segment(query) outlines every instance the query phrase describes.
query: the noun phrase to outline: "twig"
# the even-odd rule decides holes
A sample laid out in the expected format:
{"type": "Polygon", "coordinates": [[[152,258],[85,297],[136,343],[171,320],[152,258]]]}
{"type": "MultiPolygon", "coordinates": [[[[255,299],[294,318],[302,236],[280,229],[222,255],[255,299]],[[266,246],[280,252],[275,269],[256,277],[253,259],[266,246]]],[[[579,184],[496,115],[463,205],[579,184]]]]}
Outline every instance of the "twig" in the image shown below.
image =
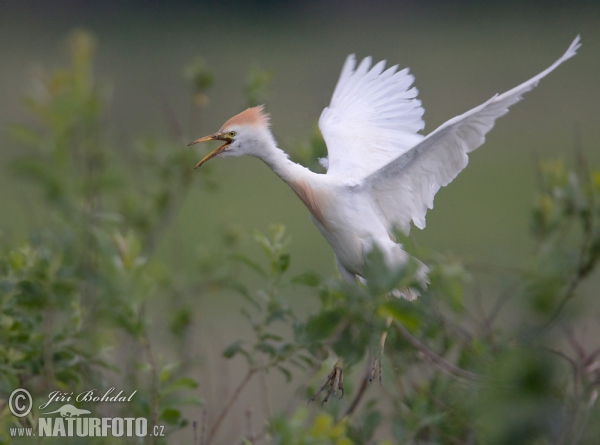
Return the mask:
{"type": "Polygon", "coordinates": [[[250,368],[244,378],[237,387],[233,393],[230,399],[221,412],[215,423],[210,430],[207,439],[206,444],[209,445],[220,427],[224,419],[242,391],[256,372],[258,368],[250,368]]]}
{"type": "Polygon", "coordinates": [[[162,109],[164,116],[166,122],[169,129],[169,133],[174,140],[180,141],[184,141],[183,133],[181,124],[178,119],[172,107],[170,102],[167,97],[163,94],[161,97],[161,101],[162,109]]]}
{"type": "Polygon", "coordinates": [[[386,325],[385,329],[381,335],[380,340],[380,344],[379,357],[376,358],[373,366],[373,370],[369,380],[370,383],[373,379],[373,375],[375,368],[375,364],[378,364],[378,368],[379,374],[378,378],[381,385],[382,383],[382,360],[383,362],[385,344],[389,330],[389,328],[394,318],[390,315],[387,315],[386,320],[386,325]]]}
{"type": "Polygon", "coordinates": [[[596,207],[596,196],[595,198],[592,176],[589,169],[588,164],[583,152],[579,128],[576,128],[574,134],[574,149],[579,170],[580,175],[585,178],[588,193],[587,194],[589,211],[582,215],[583,227],[583,239],[581,243],[579,254],[577,269],[575,274],[567,286],[563,298],[552,316],[543,329],[549,328],[556,320],[568,302],[574,295],[576,289],[582,280],[593,270],[598,259],[598,256],[591,256],[590,252],[592,248],[596,223],[595,213],[596,207]]]}
{"type": "Polygon", "coordinates": [[[573,438],[572,445],[576,445],[580,442],[582,438],[586,428],[589,421],[590,413],[593,408],[595,401],[597,397],[597,392],[591,394],[592,395],[589,401],[586,405],[583,419],[580,423],[579,427],[575,434],[575,437],[573,438]]]}
{"type": "Polygon", "coordinates": [[[272,415],[271,410],[270,404],[269,400],[268,387],[266,380],[266,368],[261,371],[259,380],[261,389],[261,393],[264,411],[265,411],[265,418],[270,419],[272,415]]]}
{"type": "Polygon", "coordinates": [[[400,333],[412,346],[428,357],[431,361],[442,369],[453,375],[473,381],[479,382],[483,379],[478,375],[469,371],[464,370],[456,366],[437,354],[419,341],[397,320],[395,320],[400,333]]]}
{"type": "MultiPolygon", "coordinates": [[[[150,341],[145,329],[142,334],[141,341],[147,355],[151,370],[151,405],[150,409],[151,425],[157,425],[158,417],[158,371],[155,358],[150,341]]],[[[143,304],[138,315],[141,318],[145,308],[143,304]]],[[[151,440],[156,445],[159,436],[153,436],[151,440]]]]}
{"type": "MultiPolygon", "coordinates": [[[[348,408],[345,413],[346,418],[347,417],[351,416],[356,409],[362,398],[366,390],[368,384],[370,380],[372,372],[371,360],[367,360],[366,368],[366,372],[356,395],[348,408]]],[[[372,357],[370,353],[371,359],[372,357]]]]}
{"type": "Polygon", "coordinates": [[[207,414],[206,409],[204,406],[202,409],[202,421],[200,435],[200,440],[199,445],[206,445],[206,444],[205,440],[206,436],[207,414]]]}
{"type": "Polygon", "coordinates": [[[43,365],[45,373],[45,385],[48,392],[55,383],[55,374],[53,356],[53,341],[52,330],[54,315],[53,311],[45,311],[43,318],[43,327],[45,334],[43,344],[43,365]]]}
{"type": "Polygon", "coordinates": [[[246,409],[245,418],[246,418],[247,438],[250,441],[252,441],[254,437],[254,434],[252,430],[252,410],[250,406],[246,409]]]}
{"type": "Polygon", "coordinates": [[[492,330],[492,327],[501,311],[509,299],[514,293],[514,289],[518,286],[514,285],[502,291],[499,295],[494,306],[485,320],[485,324],[487,329],[489,334],[492,330]]]}

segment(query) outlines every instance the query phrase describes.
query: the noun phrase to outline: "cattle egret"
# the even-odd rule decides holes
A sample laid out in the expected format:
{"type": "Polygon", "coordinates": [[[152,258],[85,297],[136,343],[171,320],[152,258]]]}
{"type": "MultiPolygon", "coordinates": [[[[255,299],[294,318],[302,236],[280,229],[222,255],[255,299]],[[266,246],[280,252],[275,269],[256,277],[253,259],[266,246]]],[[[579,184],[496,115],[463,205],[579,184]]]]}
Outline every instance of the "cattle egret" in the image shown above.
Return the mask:
{"type": "MultiPolygon", "coordinates": [[[[222,145],[202,159],[195,167],[200,166],[211,158],[249,155],[259,158],[287,183],[310,211],[312,221],[331,246],[341,275],[345,280],[352,281],[363,277],[365,270],[365,254],[376,246],[382,253],[389,268],[400,268],[411,258],[394,239],[395,228],[408,235],[411,221],[420,229],[424,228],[427,209],[432,209],[434,196],[440,187],[448,185],[468,163],[468,154],[483,144],[496,119],[503,115],[544,77],[575,54],[581,43],[578,35],[563,56],[540,74],[501,95],[497,95],[469,111],[446,122],[425,137],[417,132],[424,128],[423,110],[415,87],[411,87],[414,78],[406,68],[397,72],[398,65],[384,70],[385,60],[371,66],[371,57],[365,57],[357,67],[354,54],[347,57],[329,107],[324,109],[319,120],[319,126],[327,146],[328,157],[321,162],[327,169],[327,174],[319,174],[291,161],[286,153],[279,149],[269,128],[269,117],[262,106],[247,109],[227,121],[218,132],[196,140],[189,145],[212,140],[223,141],[222,145]]],[[[416,277],[425,286],[427,282],[427,267],[420,262],[416,277]]],[[[419,294],[414,288],[397,292],[410,300],[419,294]]]]}

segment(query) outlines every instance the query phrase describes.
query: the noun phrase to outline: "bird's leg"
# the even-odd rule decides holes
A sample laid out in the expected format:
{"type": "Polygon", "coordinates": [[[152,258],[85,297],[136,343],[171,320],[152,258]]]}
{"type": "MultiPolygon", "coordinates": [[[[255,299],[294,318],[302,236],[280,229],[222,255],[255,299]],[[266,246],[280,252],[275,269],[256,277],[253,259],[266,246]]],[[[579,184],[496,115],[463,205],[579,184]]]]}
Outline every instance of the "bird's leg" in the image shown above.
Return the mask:
{"type": "Polygon", "coordinates": [[[382,384],[382,362],[384,354],[384,350],[385,344],[390,326],[393,320],[391,315],[386,316],[386,329],[382,332],[379,343],[379,355],[374,359],[370,375],[367,381],[372,382],[374,379],[376,371],[378,370],[379,376],[379,383],[382,384]]]}
{"type": "Polygon", "coordinates": [[[309,400],[309,402],[314,401],[317,397],[324,389],[328,387],[327,393],[325,397],[322,402],[322,405],[327,402],[330,396],[335,396],[340,389],[341,393],[340,399],[344,396],[343,379],[343,375],[342,360],[338,359],[334,365],[332,372],[328,376],[326,381],[320,388],[309,400]]]}

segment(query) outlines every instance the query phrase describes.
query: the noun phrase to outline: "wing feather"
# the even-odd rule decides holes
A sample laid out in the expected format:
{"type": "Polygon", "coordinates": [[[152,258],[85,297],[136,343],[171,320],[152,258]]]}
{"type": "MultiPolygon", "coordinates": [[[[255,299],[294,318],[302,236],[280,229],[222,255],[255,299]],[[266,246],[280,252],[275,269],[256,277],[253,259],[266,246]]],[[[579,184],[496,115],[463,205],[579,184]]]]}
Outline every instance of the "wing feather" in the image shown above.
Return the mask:
{"type": "Polygon", "coordinates": [[[496,119],[507,113],[510,106],[519,101],[522,95],[535,87],[541,79],[565,61],[574,56],[581,45],[578,35],[563,56],[540,74],[501,95],[496,95],[484,103],[461,115],[448,120],[411,149],[367,177],[363,185],[373,198],[378,212],[391,232],[395,226],[408,235],[411,219],[415,226],[421,229],[425,228],[425,217],[427,210],[433,208],[433,199],[438,190],[452,181],[466,166],[468,162],[467,154],[484,144],[486,133],[492,129],[496,119]]]}
{"type": "Polygon", "coordinates": [[[363,59],[357,67],[354,55],[350,55],[345,61],[329,107],[324,109],[319,121],[319,125],[328,149],[328,174],[342,176],[346,178],[362,179],[408,150],[424,138],[416,132],[424,128],[422,103],[417,99],[418,90],[412,86],[414,78],[406,69],[397,72],[398,65],[385,69],[385,61],[380,61],[371,68],[372,60],[370,56],[363,59]]]}

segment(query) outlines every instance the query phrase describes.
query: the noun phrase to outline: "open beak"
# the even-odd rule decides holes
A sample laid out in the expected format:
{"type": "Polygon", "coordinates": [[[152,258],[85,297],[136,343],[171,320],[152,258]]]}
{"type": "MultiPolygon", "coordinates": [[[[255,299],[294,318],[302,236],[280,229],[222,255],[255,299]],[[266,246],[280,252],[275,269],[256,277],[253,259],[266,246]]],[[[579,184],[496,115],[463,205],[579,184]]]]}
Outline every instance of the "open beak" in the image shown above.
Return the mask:
{"type": "Polygon", "coordinates": [[[214,133],[214,134],[200,138],[188,144],[190,146],[198,143],[216,140],[224,141],[225,143],[210,153],[199,162],[194,168],[198,168],[207,161],[212,158],[220,154],[225,150],[228,145],[232,143],[232,138],[227,137],[220,133],[214,133]]]}

